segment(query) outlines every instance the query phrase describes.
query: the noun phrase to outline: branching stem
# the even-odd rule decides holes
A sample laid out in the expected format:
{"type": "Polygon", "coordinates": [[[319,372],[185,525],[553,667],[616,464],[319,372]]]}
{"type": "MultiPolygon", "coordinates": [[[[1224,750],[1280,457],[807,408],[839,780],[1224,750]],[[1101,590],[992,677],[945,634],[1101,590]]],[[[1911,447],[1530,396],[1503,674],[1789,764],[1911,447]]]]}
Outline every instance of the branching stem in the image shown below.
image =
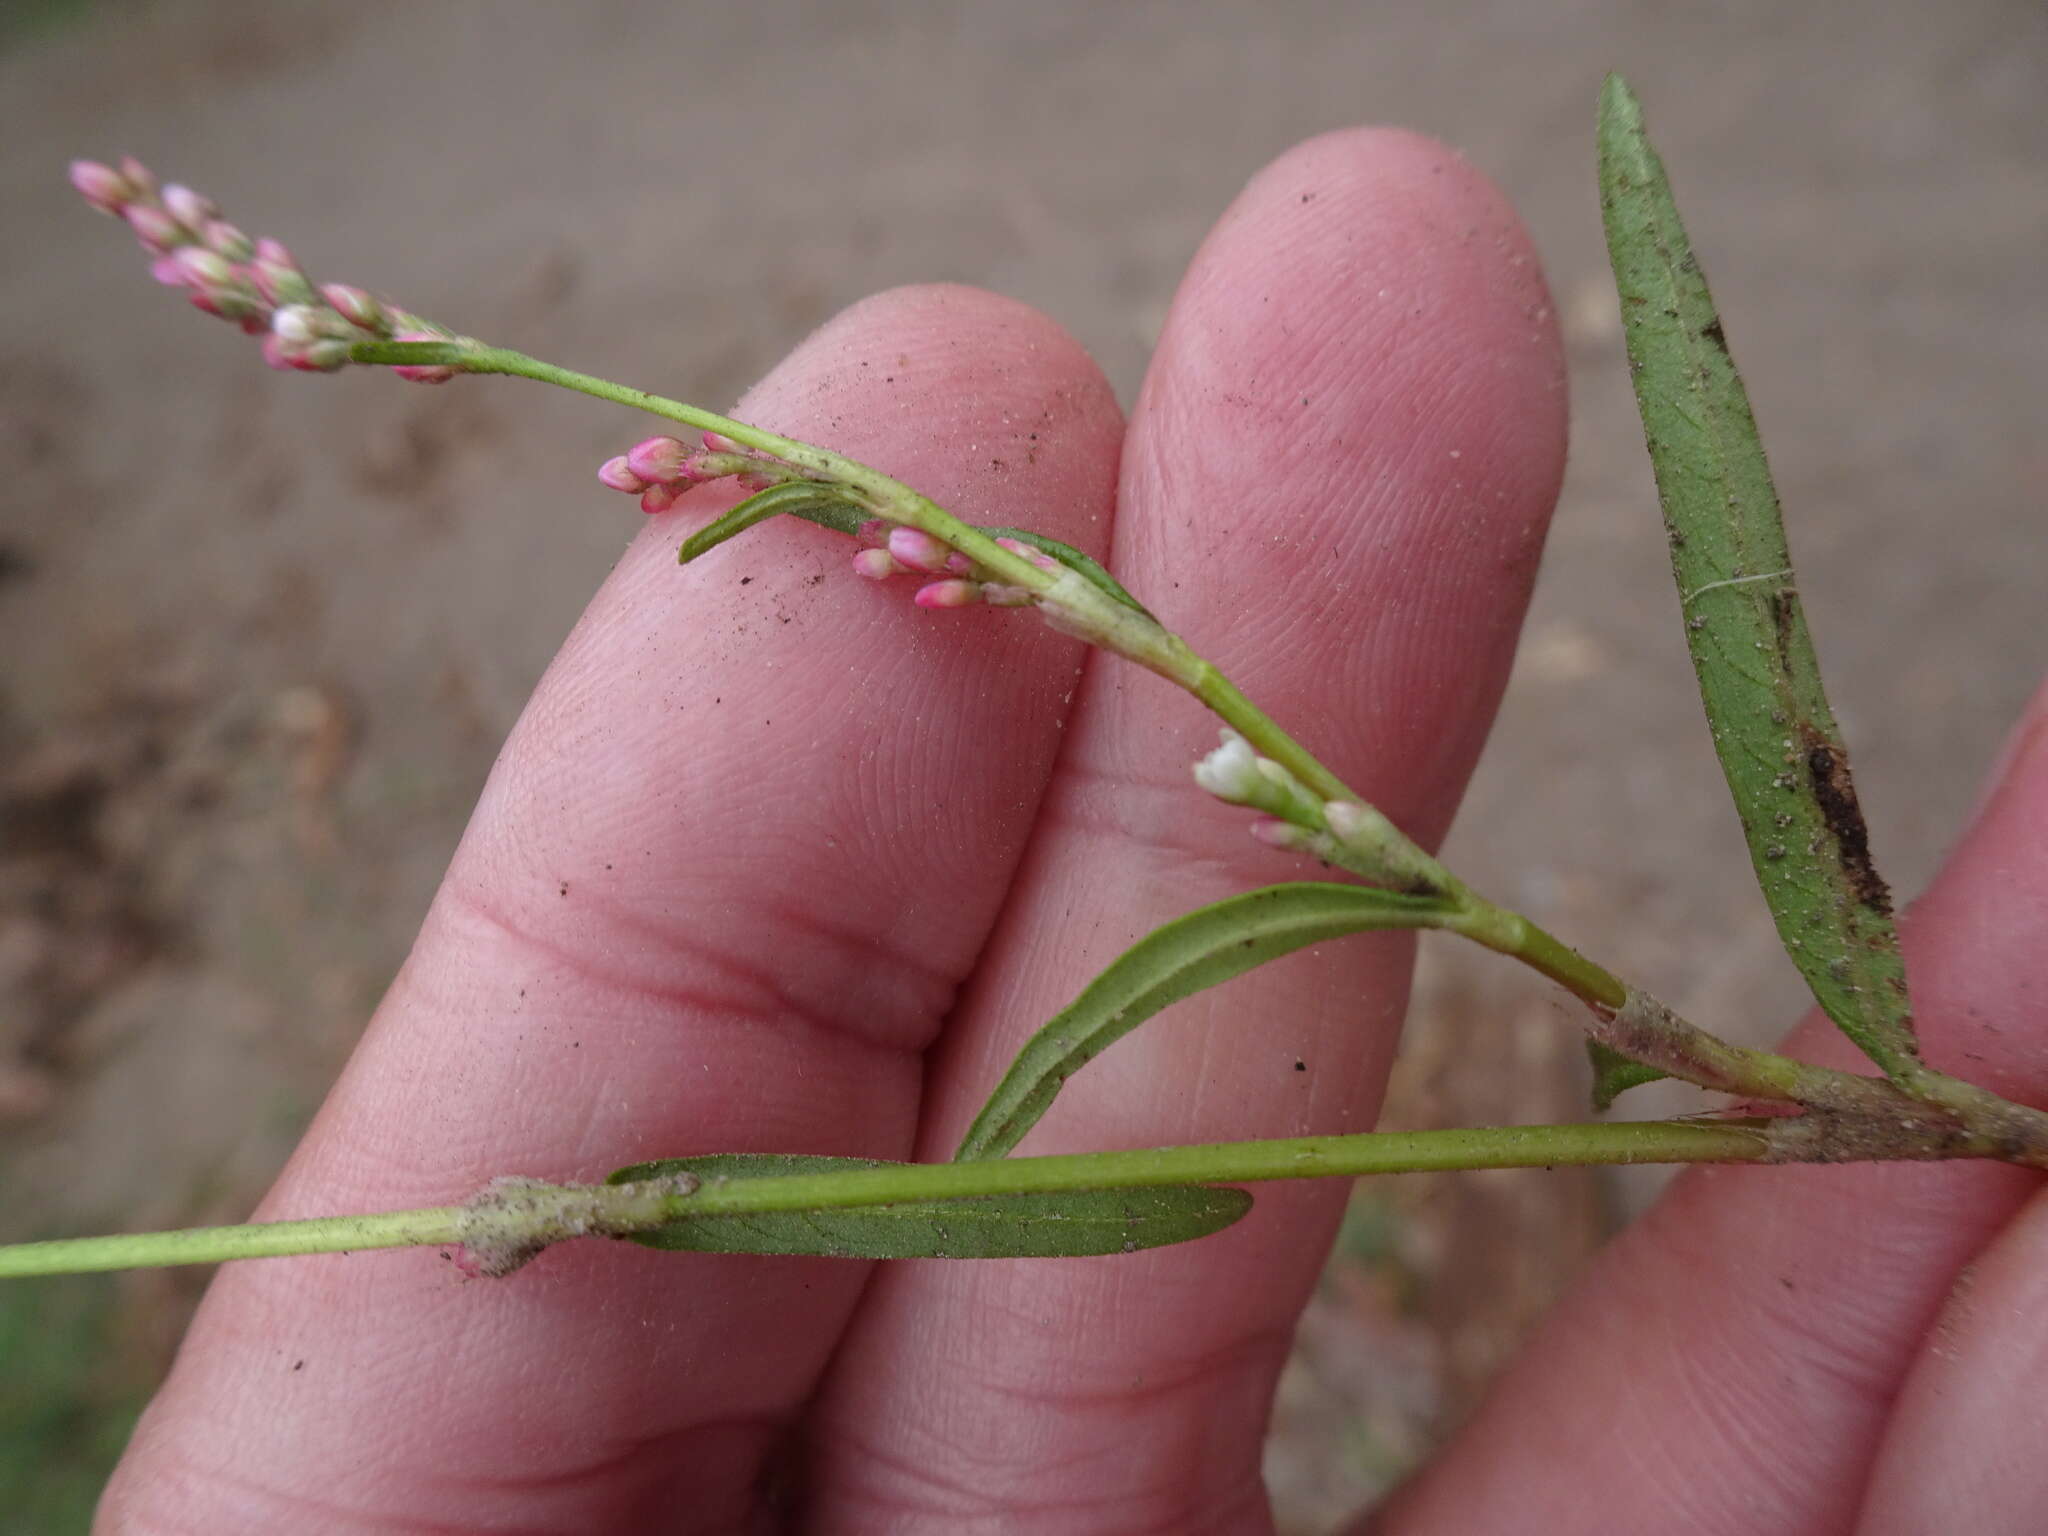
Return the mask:
{"type": "MultiPolygon", "coordinates": [[[[966,555],[997,580],[1033,591],[1052,622],[1174,681],[1322,801],[1364,801],[1239,690],[1222,672],[1150,616],[1119,604],[1071,570],[1053,572],[1002,547],[907,485],[844,456],[710,411],[467,339],[439,342],[364,341],[353,344],[351,358],[364,364],[443,364],[468,372],[519,376],[554,385],[720,435],[832,485],[889,521],[921,529],[966,555]]],[[[1896,1086],[1725,1042],[1702,1030],[1525,918],[1480,896],[1416,845],[1402,838],[1402,859],[1464,910],[1451,930],[1530,966],[1584,1002],[1595,1016],[1588,1033],[1619,1053],[1697,1085],[1747,1098],[1785,1102],[1855,1114],[1889,1114],[1918,1124],[1930,1118],[1968,1133],[2012,1160],[2048,1167],[2048,1116],[1922,1066],[1896,1086]]]]}

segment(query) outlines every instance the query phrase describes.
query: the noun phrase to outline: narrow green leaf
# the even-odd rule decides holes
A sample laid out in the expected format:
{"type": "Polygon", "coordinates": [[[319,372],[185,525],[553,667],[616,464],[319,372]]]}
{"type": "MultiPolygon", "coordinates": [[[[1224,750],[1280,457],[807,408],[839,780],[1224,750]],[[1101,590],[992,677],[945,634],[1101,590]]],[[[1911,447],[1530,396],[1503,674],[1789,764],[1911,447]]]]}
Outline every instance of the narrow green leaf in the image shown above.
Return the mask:
{"type": "Polygon", "coordinates": [[[1623,1092],[1647,1083],[1667,1079],[1670,1074],[1660,1069],[1631,1059],[1596,1040],[1589,1040],[1585,1043],[1594,1075],[1591,1097],[1592,1108],[1597,1113],[1605,1113],[1623,1092]]]}
{"type": "Polygon", "coordinates": [[[1171,1004],[1302,947],[1349,934],[1383,929],[1440,927],[1457,915],[1449,902],[1363,887],[1304,882],[1275,886],[1233,897],[1168,923],[1135,944],[1092,981],[1072,1003],[1025,1044],[975,1120],[955,1155],[956,1163],[1001,1157],[1017,1144],[1052,1103],[1066,1079],[1114,1042],[1171,1004]]]}
{"type": "Polygon", "coordinates": [[[1910,1075],[1919,1068],[1905,976],[1885,885],[1872,864],[1866,829],[1850,777],[1847,751],[1826,699],[1796,585],[1778,503],[1748,399],[1635,98],[1619,77],[1610,77],[1602,94],[1599,129],[1602,206],[1634,382],[1665,518],[1685,631],[1719,759],[1735,800],[1758,878],[1787,950],[1828,1016],[1890,1076],[1910,1075]]]}
{"type": "MultiPolygon", "coordinates": [[[[1241,1189],[1186,1186],[998,1195],[861,1207],[724,1215],[682,1219],[630,1239],[646,1246],[675,1251],[817,1256],[868,1259],[1066,1257],[1124,1253],[1190,1241],[1220,1231],[1249,1211],[1253,1198],[1241,1189]]],[[[806,1155],[716,1154],[632,1165],[609,1175],[612,1185],[691,1172],[705,1183],[867,1170],[892,1166],[877,1160],[806,1155]]]]}
{"type": "Polygon", "coordinates": [[[1149,618],[1154,617],[1105,568],[1081,551],[1052,538],[1024,529],[1001,527],[989,527],[976,530],[994,538],[1010,538],[1051,556],[1078,573],[1118,602],[1149,618]]]}
{"type": "Polygon", "coordinates": [[[789,481],[774,485],[745,499],[722,516],[689,536],[679,550],[679,563],[685,564],[770,517],[786,513],[842,533],[853,534],[871,514],[828,488],[809,481],[789,481]]]}

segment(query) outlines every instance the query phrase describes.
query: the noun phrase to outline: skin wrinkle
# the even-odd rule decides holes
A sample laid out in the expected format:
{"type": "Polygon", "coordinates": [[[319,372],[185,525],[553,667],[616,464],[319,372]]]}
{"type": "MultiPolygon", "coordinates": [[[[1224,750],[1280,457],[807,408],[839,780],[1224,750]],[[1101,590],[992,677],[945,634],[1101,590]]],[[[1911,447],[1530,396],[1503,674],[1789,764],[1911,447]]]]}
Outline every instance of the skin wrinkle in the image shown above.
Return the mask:
{"type": "MultiPolygon", "coordinates": [[[[924,983],[905,982],[897,1009],[848,1008],[850,986],[875,948],[887,948],[884,938],[834,931],[829,919],[787,901],[763,903],[762,918],[803,936],[805,967],[818,973],[802,992],[816,995],[816,1002],[791,986],[786,962],[752,961],[697,939],[689,930],[643,921],[624,905],[604,914],[615,929],[651,941],[669,933],[659,949],[665,975],[626,973],[616,951],[602,961],[588,950],[544,939],[470,892],[456,892],[448,919],[457,927],[474,924],[482,937],[546,959],[562,974],[633,1003],[657,1005],[650,1012],[665,1019],[746,1020],[783,1027],[793,1023],[821,1037],[839,1036],[889,1054],[916,1054],[936,1031],[953,983],[923,956],[891,956],[924,983]],[[836,963],[818,964],[826,940],[841,952],[836,963]],[[902,1019],[896,1032],[915,1038],[892,1039],[887,1027],[892,1011],[902,1019]]],[[[516,959],[502,962],[508,972],[516,967],[516,959]]]]}
{"type": "MultiPolygon", "coordinates": [[[[891,1511],[897,1516],[1016,1517],[1020,1505],[1010,1481],[1017,1472],[1012,1439],[1005,1433],[988,1438],[977,1455],[973,1444],[950,1439],[918,1449],[913,1439],[900,1451],[882,1437],[890,1426],[877,1425],[877,1437],[849,1439],[838,1451],[861,1459],[864,1477],[876,1483],[869,1512],[891,1511]]],[[[1027,1509],[1038,1520],[1102,1511],[1110,1523],[1088,1527],[1114,1533],[1151,1529],[1183,1531],[1197,1528],[1195,1516],[1215,1504],[1218,1489],[1190,1486],[1187,1467],[1212,1468],[1211,1458],[1161,1459],[1154,1482],[1105,1495],[1047,1496],[1095,1463],[1122,1460],[1128,1453],[1111,1428],[1080,1442],[1048,1444],[1030,1458],[1033,1488],[1027,1509]]],[[[993,1389],[1010,1405],[1082,1412],[1113,1425],[1150,1399],[1214,1396],[1218,1379],[1243,1376],[1252,1394],[1269,1394],[1273,1359],[1284,1354],[1287,1336],[1251,1338],[1182,1366],[1169,1380],[1106,1388],[1088,1397],[1018,1382],[991,1382],[993,1389]]],[[[1225,1482],[1236,1485],[1234,1503],[1251,1496],[1264,1511],[1255,1455],[1238,1457],[1225,1482]]],[[[957,1374],[984,1371],[990,1362],[979,1358],[953,1362],[957,1374]]],[[[1014,1422],[1028,1426],[1034,1419],[1027,1414],[1014,1422]]],[[[1186,1420],[1199,1426],[1199,1413],[1186,1420]]]]}

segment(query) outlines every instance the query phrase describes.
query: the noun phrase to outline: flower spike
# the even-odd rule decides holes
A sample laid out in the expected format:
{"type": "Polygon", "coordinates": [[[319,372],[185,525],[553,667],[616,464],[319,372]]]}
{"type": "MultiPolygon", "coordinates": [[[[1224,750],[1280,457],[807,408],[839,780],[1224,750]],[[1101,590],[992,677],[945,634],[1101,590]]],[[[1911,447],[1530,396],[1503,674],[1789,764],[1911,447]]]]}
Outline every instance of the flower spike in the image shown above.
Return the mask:
{"type": "MultiPolygon", "coordinates": [[[[159,283],[184,289],[194,306],[262,337],[263,357],[272,367],[324,372],[337,371],[353,362],[352,346],[360,341],[449,341],[452,334],[343,283],[316,288],[280,242],[252,237],[224,219],[212,198],[180,183],[161,186],[141,162],[125,157],[117,168],[81,159],[70,166],[69,181],[90,206],[124,221],[152,258],[150,272],[159,283]]],[[[452,377],[456,369],[439,364],[394,366],[394,373],[414,382],[437,383],[452,377]]]]}

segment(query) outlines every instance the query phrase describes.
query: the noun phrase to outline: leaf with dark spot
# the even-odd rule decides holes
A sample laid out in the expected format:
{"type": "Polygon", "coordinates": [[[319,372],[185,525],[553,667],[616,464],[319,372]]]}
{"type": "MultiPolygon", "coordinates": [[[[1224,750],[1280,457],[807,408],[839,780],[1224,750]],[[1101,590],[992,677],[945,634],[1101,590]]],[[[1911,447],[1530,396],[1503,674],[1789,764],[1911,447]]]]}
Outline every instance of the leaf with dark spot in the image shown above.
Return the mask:
{"type": "Polygon", "coordinates": [[[1890,1076],[1909,1074],[1919,1066],[1904,972],[1887,891],[1874,866],[1842,739],[1826,698],[1799,597],[1778,502],[1746,392],[1732,362],[1722,325],[1676,209],[1661,162],[1645,136],[1638,102],[1621,79],[1611,76],[1602,95],[1599,127],[1602,206],[1633,378],[1667,527],[1684,631],[1719,757],[1738,810],[1757,875],[1787,950],[1827,1015],[1890,1076]]]}

